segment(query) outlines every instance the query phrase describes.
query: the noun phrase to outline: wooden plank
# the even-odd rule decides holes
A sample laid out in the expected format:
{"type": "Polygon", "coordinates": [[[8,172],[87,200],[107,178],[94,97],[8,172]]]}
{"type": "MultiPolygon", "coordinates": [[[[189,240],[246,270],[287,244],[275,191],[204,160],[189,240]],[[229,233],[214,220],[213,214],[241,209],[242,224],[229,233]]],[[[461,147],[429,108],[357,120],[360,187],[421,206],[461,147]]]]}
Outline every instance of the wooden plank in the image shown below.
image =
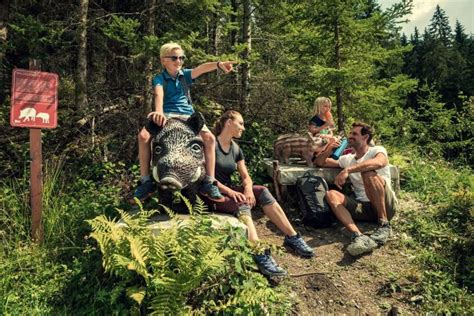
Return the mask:
{"type": "MultiPolygon", "coordinates": [[[[321,176],[329,183],[334,183],[334,180],[341,170],[340,168],[331,168],[309,167],[305,165],[294,163],[296,164],[278,164],[278,172],[274,173],[274,162],[270,159],[265,159],[264,162],[268,175],[273,179],[276,186],[280,186],[280,191],[282,186],[291,185],[295,185],[297,178],[303,176],[307,172],[313,175],[321,176]]],[[[392,183],[392,187],[396,194],[398,194],[400,190],[400,179],[398,166],[390,165],[390,170],[392,183]]]]}

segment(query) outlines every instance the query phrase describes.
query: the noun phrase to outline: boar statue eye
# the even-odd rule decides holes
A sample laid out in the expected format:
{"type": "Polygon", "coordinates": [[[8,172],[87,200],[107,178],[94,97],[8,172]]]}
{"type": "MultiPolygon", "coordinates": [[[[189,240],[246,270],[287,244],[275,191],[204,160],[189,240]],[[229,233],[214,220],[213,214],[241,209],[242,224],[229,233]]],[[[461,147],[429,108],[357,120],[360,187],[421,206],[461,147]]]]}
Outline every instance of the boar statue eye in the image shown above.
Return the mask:
{"type": "Polygon", "coordinates": [[[190,148],[191,148],[191,152],[192,151],[195,153],[200,153],[202,151],[202,147],[201,145],[197,143],[193,143],[190,148]]]}
{"type": "Polygon", "coordinates": [[[154,154],[156,155],[160,155],[162,151],[162,147],[158,145],[156,145],[154,149],[154,154]]]}

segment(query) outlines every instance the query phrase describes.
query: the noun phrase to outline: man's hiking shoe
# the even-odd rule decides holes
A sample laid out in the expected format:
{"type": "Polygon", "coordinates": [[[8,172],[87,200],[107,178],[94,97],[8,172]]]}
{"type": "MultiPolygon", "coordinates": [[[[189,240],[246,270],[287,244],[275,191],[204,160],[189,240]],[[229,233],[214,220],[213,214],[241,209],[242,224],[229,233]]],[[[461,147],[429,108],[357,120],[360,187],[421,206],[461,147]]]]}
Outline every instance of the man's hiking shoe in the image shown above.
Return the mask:
{"type": "Polygon", "coordinates": [[[386,223],[381,225],[376,229],[376,231],[369,237],[373,240],[379,245],[381,245],[385,244],[387,240],[388,240],[392,233],[390,224],[386,223]]]}
{"type": "Polygon", "coordinates": [[[153,182],[151,180],[147,180],[149,181],[142,182],[139,184],[134,193],[133,197],[138,199],[143,202],[153,194],[155,190],[155,186],[153,182]]]}
{"type": "Polygon", "coordinates": [[[286,271],[280,267],[278,265],[274,260],[272,257],[269,249],[266,249],[263,254],[254,255],[253,257],[255,262],[257,265],[261,273],[266,276],[281,276],[288,275],[286,271]]]}
{"type": "Polygon", "coordinates": [[[294,251],[299,255],[306,258],[310,258],[314,256],[314,250],[310,247],[307,244],[299,234],[296,235],[291,237],[287,236],[285,236],[284,242],[284,246],[286,246],[290,248],[294,251]]]}
{"type": "Polygon", "coordinates": [[[209,199],[216,202],[220,202],[224,201],[224,197],[220,192],[217,186],[213,183],[211,183],[203,182],[200,187],[199,192],[203,195],[207,197],[209,199]]]}
{"type": "Polygon", "coordinates": [[[377,243],[369,237],[365,235],[359,234],[361,235],[355,234],[353,234],[352,239],[352,241],[347,248],[348,253],[353,256],[358,256],[367,253],[371,252],[373,249],[377,248],[377,243]]]}

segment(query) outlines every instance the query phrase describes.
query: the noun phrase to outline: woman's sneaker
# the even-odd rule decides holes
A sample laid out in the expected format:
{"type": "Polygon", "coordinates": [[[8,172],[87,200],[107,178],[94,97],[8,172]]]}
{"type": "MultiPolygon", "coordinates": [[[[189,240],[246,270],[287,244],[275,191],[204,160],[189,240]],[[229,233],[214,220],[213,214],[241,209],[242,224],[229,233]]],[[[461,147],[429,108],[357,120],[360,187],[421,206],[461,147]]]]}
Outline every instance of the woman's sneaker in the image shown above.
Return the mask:
{"type": "Polygon", "coordinates": [[[200,186],[199,191],[202,195],[207,197],[209,199],[216,202],[223,202],[225,199],[223,195],[220,192],[217,186],[213,183],[207,182],[203,182],[200,186]]]}
{"type": "Polygon", "coordinates": [[[140,183],[136,189],[134,193],[133,197],[138,199],[142,202],[149,198],[154,192],[155,190],[155,186],[151,179],[140,183]]]}
{"type": "Polygon", "coordinates": [[[286,246],[290,248],[296,252],[299,255],[306,258],[310,258],[314,256],[314,250],[310,247],[307,244],[299,234],[296,235],[291,237],[287,236],[285,236],[284,242],[284,246],[286,246]]]}
{"type": "Polygon", "coordinates": [[[262,274],[268,276],[281,276],[288,275],[286,271],[280,267],[278,265],[274,260],[271,255],[270,249],[266,249],[263,254],[254,255],[253,258],[259,269],[262,274]]]}
{"type": "Polygon", "coordinates": [[[365,235],[361,234],[354,233],[352,236],[352,241],[347,248],[348,253],[353,256],[357,256],[362,255],[362,254],[371,252],[373,249],[377,248],[377,243],[369,237],[365,235]]]}

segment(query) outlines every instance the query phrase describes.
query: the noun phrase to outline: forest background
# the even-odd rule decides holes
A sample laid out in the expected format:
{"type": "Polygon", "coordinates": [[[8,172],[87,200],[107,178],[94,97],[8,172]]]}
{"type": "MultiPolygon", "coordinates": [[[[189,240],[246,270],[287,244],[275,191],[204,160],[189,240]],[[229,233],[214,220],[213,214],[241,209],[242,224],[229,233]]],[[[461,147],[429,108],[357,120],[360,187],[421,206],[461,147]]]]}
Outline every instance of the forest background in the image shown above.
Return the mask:
{"type": "MultiPolygon", "coordinates": [[[[420,272],[412,283],[418,284],[412,292],[423,296],[419,309],[456,312],[472,312],[473,268],[472,147],[474,88],[474,36],[466,32],[459,21],[451,28],[445,12],[438,6],[427,28],[408,35],[400,33],[401,25],[412,6],[412,1],[403,0],[384,10],[376,0],[270,1],[261,0],[104,1],[6,1],[0,3],[0,126],[1,195],[0,232],[3,247],[1,254],[0,312],[14,314],[32,309],[38,313],[78,311],[82,307],[98,313],[161,306],[150,292],[132,291],[132,303],[124,298],[136,280],[120,269],[128,277],[111,280],[104,275],[95,242],[85,237],[91,230],[85,221],[101,214],[117,214],[114,209],[132,189],[138,177],[136,135],[152,105],[151,77],[160,71],[159,46],[173,40],[183,45],[187,58],[185,67],[193,67],[207,61],[239,60],[236,71],[228,75],[213,72],[200,78],[193,86],[194,107],[203,112],[210,126],[224,110],[235,109],[243,114],[247,127],[242,143],[251,173],[256,181],[267,181],[260,160],[272,156],[272,143],[278,134],[304,131],[316,96],[329,96],[333,101],[333,112],[340,132],[346,132],[353,121],[362,120],[375,126],[378,141],[387,147],[402,172],[402,191],[425,204],[423,212],[408,214],[404,230],[411,237],[401,245],[417,254],[415,262],[420,272]],[[28,168],[29,164],[28,131],[9,127],[11,75],[13,68],[27,68],[30,59],[40,59],[42,70],[57,73],[60,79],[58,128],[42,132],[45,164],[45,196],[44,207],[45,244],[38,249],[29,242],[28,168]],[[89,290],[79,293],[73,290],[79,285],[89,290]]],[[[182,301],[171,306],[206,311],[214,309],[211,301],[222,309],[260,308],[243,289],[250,277],[237,270],[242,287],[228,285],[234,290],[194,301],[181,292],[182,301]],[[219,295],[227,297],[241,293],[241,302],[223,304],[219,295]]],[[[267,308],[278,300],[278,291],[268,288],[264,279],[257,278],[259,286],[271,292],[267,308]]],[[[207,283],[203,281],[190,290],[194,294],[207,283]]],[[[151,287],[141,279],[140,285],[151,287]]]]}

